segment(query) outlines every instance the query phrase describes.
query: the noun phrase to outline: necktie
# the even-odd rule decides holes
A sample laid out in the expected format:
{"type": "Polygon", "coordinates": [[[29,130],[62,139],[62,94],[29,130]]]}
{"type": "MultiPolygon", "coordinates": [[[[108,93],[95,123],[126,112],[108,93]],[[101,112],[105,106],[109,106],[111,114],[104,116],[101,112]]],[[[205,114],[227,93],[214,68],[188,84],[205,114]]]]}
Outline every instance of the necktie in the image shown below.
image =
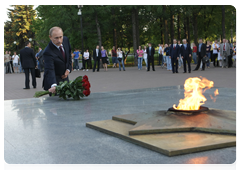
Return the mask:
{"type": "Polygon", "coordinates": [[[175,44],[174,46],[174,50],[176,48],[175,44]]]}
{"type": "Polygon", "coordinates": [[[223,51],[225,51],[225,42],[224,44],[223,51]]]}
{"type": "Polygon", "coordinates": [[[61,54],[62,52],[62,55],[65,62],[65,53],[63,51],[62,46],[59,47],[61,54]]]}

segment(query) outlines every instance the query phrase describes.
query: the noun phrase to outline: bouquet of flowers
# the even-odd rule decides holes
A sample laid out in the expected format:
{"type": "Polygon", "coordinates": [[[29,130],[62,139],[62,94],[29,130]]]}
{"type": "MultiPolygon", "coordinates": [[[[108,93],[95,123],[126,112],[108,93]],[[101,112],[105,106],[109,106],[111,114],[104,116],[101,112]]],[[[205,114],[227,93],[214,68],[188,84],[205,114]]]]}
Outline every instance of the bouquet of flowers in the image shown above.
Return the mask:
{"type": "MultiPolygon", "coordinates": [[[[82,97],[90,95],[90,88],[91,86],[88,79],[88,76],[84,75],[86,76],[80,76],[73,80],[68,82],[69,81],[60,82],[58,86],[56,86],[56,92],[59,96],[59,97],[64,99],[65,100],[68,98],[72,98],[76,100],[80,100],[80,97],[82,97]]],[[[37,91],[34,96],[35,97],[40,97],[44,95],[50,94],[50,92],[48,91],[37,91]]],[[[56,95],[54,94],[56,93],[52,93],[52,96],[56,95]]]]}

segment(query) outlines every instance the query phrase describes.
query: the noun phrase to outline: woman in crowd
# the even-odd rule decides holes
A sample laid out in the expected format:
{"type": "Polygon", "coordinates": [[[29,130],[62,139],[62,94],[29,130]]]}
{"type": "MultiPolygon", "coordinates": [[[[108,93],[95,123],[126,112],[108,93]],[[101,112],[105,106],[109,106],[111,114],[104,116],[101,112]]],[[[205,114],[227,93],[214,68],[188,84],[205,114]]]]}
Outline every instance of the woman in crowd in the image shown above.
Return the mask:
{"type": "Polygon", "coordinates": [[[138,70],[141,70],[142,68],[142,63],[144,51],[140,48],[142,47],[140,45],[138,51],[137,49],[138,59],[138,70]]]}
{"type": "Polygon", "coordinates": [[[122,62],[123,71],[125,71],[124,61],[123,56],[123,52],[120,47],[119,47],[117,51],[117,56],[119,67],[119,71],[121,71],[121,64],[122,62]]]}
{"type": "Polygon", "coordinates": [[[147,53],[147,48],[148,47],[144,46],[144,51],[143,49],[144,53],[143,58],[146,64],[146,71],[148,67],[147,53]]]}
{"type": "Polygon", "coordinates": [[[85,70],[86,66],[85,68],[87,62],[87,67],[86,71],[88,71],[89,65],[89,53],[87,48],[85,53],[84,51],[84,53],[83,58],[84,56],[83,62],[84,60],[83,65],[83,71],[85,71],[85,70]]]}
{"type": "Polygon", "coordinates": [[[219,46],[218,51],[218,62],[220,67],[222,67],[222,58],[220,54],[220,44],[222,43],[218,42],[218,48],[219,46]]]}
{"type": "Polygon", "coordinates": [[[16,53],[15,51],[14,54],[12,57],[14,70],[15,73],[18,73],[18,67],[19,57],[16,53]]]}
{"type": "Polygon", "coordinates": [[[108,63],[107,59],[108,55],[106,50],[105,50],[103,46],[101,46],[101,54],[103,66],[105,71],[107,71],[107,63],[108,63]]]}
{"type": "Polygon", "coordinates": [[[211,51],[211,46],[210,41],[207,41],[206,50],[206,55],[208,56],[209,60],[208,64],[207,62],[206,64],[207,68],[210,68],[210,62],[211,57],[211,53],[210,49],[211,51]]]}
{"type": "Polygon", "coordinates": [[[167,66],[167,70],[171,71],[172,70],[171,61],[171,57],[170,59],[169,52],[170,50],[167,44],[165,44],[165,47],[164,52],[166,52],[166,60],[167,66]]]}
{"type": "Polygon", "coordinates": [[[234,49],[234,54],[233,58],[236,62],[236,67],[238,67],[238,41],[234,49]]]}
{"type": "Polygon", "coordinates": [[[193,56],[194,64],[197,64],[197,45],[196,47],[195,43],[193,43],[193,56]]]}

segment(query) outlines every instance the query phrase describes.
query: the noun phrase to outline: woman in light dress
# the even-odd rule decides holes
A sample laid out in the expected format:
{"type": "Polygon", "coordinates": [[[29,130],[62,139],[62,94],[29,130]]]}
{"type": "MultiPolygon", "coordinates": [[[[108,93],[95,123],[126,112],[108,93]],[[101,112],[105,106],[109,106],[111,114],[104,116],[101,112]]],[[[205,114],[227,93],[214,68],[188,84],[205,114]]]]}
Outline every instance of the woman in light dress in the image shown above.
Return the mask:
{"type": "Polygon", "coordinates": [[[143,58],[146,64],[146,71],[148,67],[147,53],[147,47],[145,45],[143,50],[144,52],[143,58]]]}

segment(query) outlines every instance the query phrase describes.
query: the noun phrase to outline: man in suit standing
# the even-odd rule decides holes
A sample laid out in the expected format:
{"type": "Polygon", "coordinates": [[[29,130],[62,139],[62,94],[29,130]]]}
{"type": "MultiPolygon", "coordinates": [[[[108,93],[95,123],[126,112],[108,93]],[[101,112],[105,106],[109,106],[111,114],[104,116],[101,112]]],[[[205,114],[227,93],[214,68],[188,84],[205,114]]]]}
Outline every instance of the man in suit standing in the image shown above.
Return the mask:
{"type": "Polygon", "coordinates": [[[47,90],[52,93],[55,93],[56,86],[61,82],[65,81],[69,81],[69,80],[68,76],[72,69],[71,48],[70,43],[67,37],[63,36],[63,32],[61,28],[59,27],[54,27],[50,29],[49,34],[50,41],[48,45],[45,49],[43,54],[44,66],[44,75],[43,84],[44,90],[47,90]]]}
{"type": "Polygon", "coordinates": [[[222,68],[225,68],[223,67],[227,68],[228,66],[228,57],[230,54],[230,47],[229,43],[226,42],[226,39],[223,39],[223,42],[220,46],[220,54],[222,58],[222,68]]]}
{"type": "Polygon", "coordinates": [[[36,88],[36,81],[35,72],[35,68],[37,68],[36,58],[35,57],[33,49],[31,49],[31,44],[28,40],[25,44],[25,48],[20,51],[20,59],[23,70],[24,68],[25,76],[25,88],[22,89],[30,89],[29,82],[29,70],[30,70],[32,78],[32,84],[33,88],[36,88]]]}
{"type": "Polygon", "coordinates": [[[172,72],[175,73],[175,72],[178,73],[178,63],[180,52],[180,47],[177,43],[177,40],[175,39],[173,39],[173,44],[170,46],[169,55],[171,59],[172,67],[172,72]]]}
{"type": "Polygon", "coordinates": [[[93,50],[93,55],[94,63],[93,72],[95,72],[96,66],[96,61],[98,63],[97,66],[97,72],[99,72],[101,57],[101,50],[99,48],[99,44],[98,46],[97,44],[96,49],[93,50]]]}
{"type": "Polygon", "coordinates": [[[190,45],[188,44],[187,43],[186,39],[183,39],[183,43],[181,47],[181,58],[183,59],[184,73],[186,73],[186,61],[188,65],[188,72],[191,73],[191,55],[192,51],[190,45]]]}
{"type": "Polygon", "coordinates": [[[146,51],[147,53],[148,66],[148,70],[146,71],[150,71],[150,64],[152,61],[152,70],[155,71],[154,64],[154,59],[155,49],[153,48],[151,43],[148,43],[148,47],[146,51]]]}
{"type": "MultiPolygon", "coordinates": [[[[206,43],[205,45],[202,41],[202,38],[200,38],[199,41],[199,45],[197,47],[197,56],[198,60],[197,65],[195,69],[192,71],[197,71],[199,68],[202,60],[205,55],[206,57],[206,43]]],[[[206,63],[202,62],[202,71],[206,70],[205,69],[205,64],[206,63]]]]}

